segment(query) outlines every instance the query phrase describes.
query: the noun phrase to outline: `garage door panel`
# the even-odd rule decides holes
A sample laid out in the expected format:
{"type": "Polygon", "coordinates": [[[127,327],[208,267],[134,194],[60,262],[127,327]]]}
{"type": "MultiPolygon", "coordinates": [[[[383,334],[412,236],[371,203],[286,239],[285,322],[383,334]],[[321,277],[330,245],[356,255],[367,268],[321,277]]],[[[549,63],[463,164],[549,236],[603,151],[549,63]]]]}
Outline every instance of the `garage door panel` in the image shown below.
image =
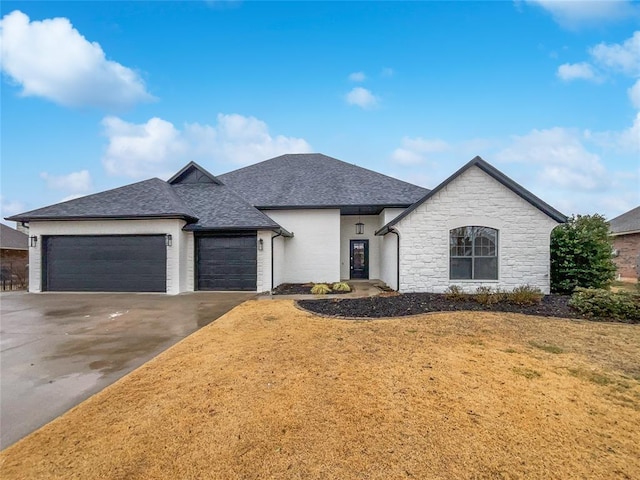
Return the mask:
{"type": "Polygon", "coordinates": [[[255,291],[257,287],[257,238],[255,234],[247,234],[243,235],[211,236],[197,236],[197,289],[202,290],[236,290],[255,291]]]}
{"type": "Polygon", "coordinates": [[[139,236],[57,236],[45,237],[43,266],[45,283],[42,287],[49,291],[83,291],[166,292],[166,249],[164,235],[141,235],[139,236]]]}

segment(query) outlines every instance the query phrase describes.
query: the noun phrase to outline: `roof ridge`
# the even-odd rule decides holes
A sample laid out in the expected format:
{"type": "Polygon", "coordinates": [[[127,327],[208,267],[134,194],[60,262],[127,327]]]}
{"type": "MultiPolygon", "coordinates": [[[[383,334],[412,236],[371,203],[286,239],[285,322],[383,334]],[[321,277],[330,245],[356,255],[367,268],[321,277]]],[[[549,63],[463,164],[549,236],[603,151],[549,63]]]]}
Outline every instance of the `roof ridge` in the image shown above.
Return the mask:
{"type": "Polygon", "coordinates": [[[290,153],[284,154],[239,168],[219,175],[220,176],[224,176],[230,174],[235,174],[243,170],[251,168],[283,157],[294,156],[310,156],[314,155],[323,157],[330,160],[352,167],[364,170],[375,175],[392,179],[399,182],[429,191],[430,189],[383,173],[374,170],[367,167],[365,167],[334,157],[318,152],[313,153],[290,153]]]}
{"type": "Polygon", "coordinates": [[[198,218],[192,208],[184,202],[182,198],[176,193],[174,189],[175,185],[171,184],[167,182],[163,182],[166,186],[170,195],[185,209],[185,213],[187,213],[194,218],[198,218]]]}

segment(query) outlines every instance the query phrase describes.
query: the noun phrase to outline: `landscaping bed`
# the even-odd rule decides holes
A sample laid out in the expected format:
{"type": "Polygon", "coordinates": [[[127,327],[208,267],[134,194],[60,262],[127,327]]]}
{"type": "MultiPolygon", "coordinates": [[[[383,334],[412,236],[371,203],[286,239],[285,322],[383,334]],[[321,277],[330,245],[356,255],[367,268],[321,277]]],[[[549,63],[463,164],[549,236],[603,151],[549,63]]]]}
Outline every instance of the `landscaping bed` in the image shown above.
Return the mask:
{"type": "Polygon", "coordinates": [[[471,296],[460,298],[451,298],[445,294],[423,293],[408,293],[404,294],[381,295],[376,297],[345,299],[299,300],[298,304],[303,308],[316,313],[327,315],[345,317],[359,317],[372,318],[405,316],[433,312],[458,311],[483,311],[506,312],[549,317],[578,318],[584,319],[589,318],[575,311],[569,304],[571,296],[565,295],[545,295],[538,304],[523,305],[502,301],[496,303],[486,304],[480,303],[471,296]]]}
{"type": "MultiPolygon", "coordinates": [[[[315,283],[298,284],[300,283],[285,283],[276,287],[272,292],[273,295],[290,295],[311,294],[311,290],[315,283]]],[[[334,294],[345,294],[350,292],[333,290],[329,293],[334,294]]],[[[332,284],[326,284],[330,286],[332,284]]]]}

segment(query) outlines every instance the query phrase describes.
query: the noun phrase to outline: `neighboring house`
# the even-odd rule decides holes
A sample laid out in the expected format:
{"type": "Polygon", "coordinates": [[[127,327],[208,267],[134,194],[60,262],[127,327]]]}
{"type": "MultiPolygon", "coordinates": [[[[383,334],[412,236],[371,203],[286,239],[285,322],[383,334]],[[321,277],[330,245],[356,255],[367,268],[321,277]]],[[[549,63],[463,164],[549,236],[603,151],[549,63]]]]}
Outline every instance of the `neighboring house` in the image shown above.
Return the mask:
{"type": "Polygon", "coordinates": [[[174,294],[196,290],[231,290],[268,291],[281,283],[332,282],[344,279],[379,279],[401,292],[420,291],[442,292],[451,285],[460,285],[469,290],[481,285],[509,289],[527,283],[549,292],[550,231],[567,218],[477,156],[432,191],[320,154],[287,154],[215,177],[192,161],[167,181],[152,179],[13,216],[8,219],[29,223],[30,233],[38,245],[30,249],[30,291],[156,291],[174,294]]]}
{"type": "Polygon", "coordinates": [[[614,261],[618,270],[618,277],[626,279],[638,279],[640,275],[640,206],[639,206],[609,221],[611,235],[613,239],[614,257],[614,261]]]}
{"type": "Polygon", "coordinates": [[[22,288],[26,287],[27,277],[27,267],[29,259],[28,244],[28,236],[4,224],[0,224],[0,280],[2,290],[7,289],[22,288]]]}

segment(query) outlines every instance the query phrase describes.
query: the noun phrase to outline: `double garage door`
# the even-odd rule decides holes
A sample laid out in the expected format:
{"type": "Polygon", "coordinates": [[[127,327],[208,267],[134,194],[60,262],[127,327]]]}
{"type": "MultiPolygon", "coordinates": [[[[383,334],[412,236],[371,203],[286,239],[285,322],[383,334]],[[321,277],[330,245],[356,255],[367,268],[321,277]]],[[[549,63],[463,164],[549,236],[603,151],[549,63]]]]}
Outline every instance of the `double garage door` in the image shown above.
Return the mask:
{"type": "Polygon", "coordinates": [[[43,238],[43,286],[44,291],[126,292],[166,292],[166,247],[164,235],[102,235],[100,236],[49,236],[43,238]]]}
{"type": "MultiPolygon", "coordinates": [[[[44,291],[127,292],[166,292],[167,247],[164,235],[93,235],[89,236],[43,236],[42,287],[44,291]]],[[[236,290],[255,291],[257,286],[257,251],[256,234],[196,235],[196,290],[236,290]]]]}

